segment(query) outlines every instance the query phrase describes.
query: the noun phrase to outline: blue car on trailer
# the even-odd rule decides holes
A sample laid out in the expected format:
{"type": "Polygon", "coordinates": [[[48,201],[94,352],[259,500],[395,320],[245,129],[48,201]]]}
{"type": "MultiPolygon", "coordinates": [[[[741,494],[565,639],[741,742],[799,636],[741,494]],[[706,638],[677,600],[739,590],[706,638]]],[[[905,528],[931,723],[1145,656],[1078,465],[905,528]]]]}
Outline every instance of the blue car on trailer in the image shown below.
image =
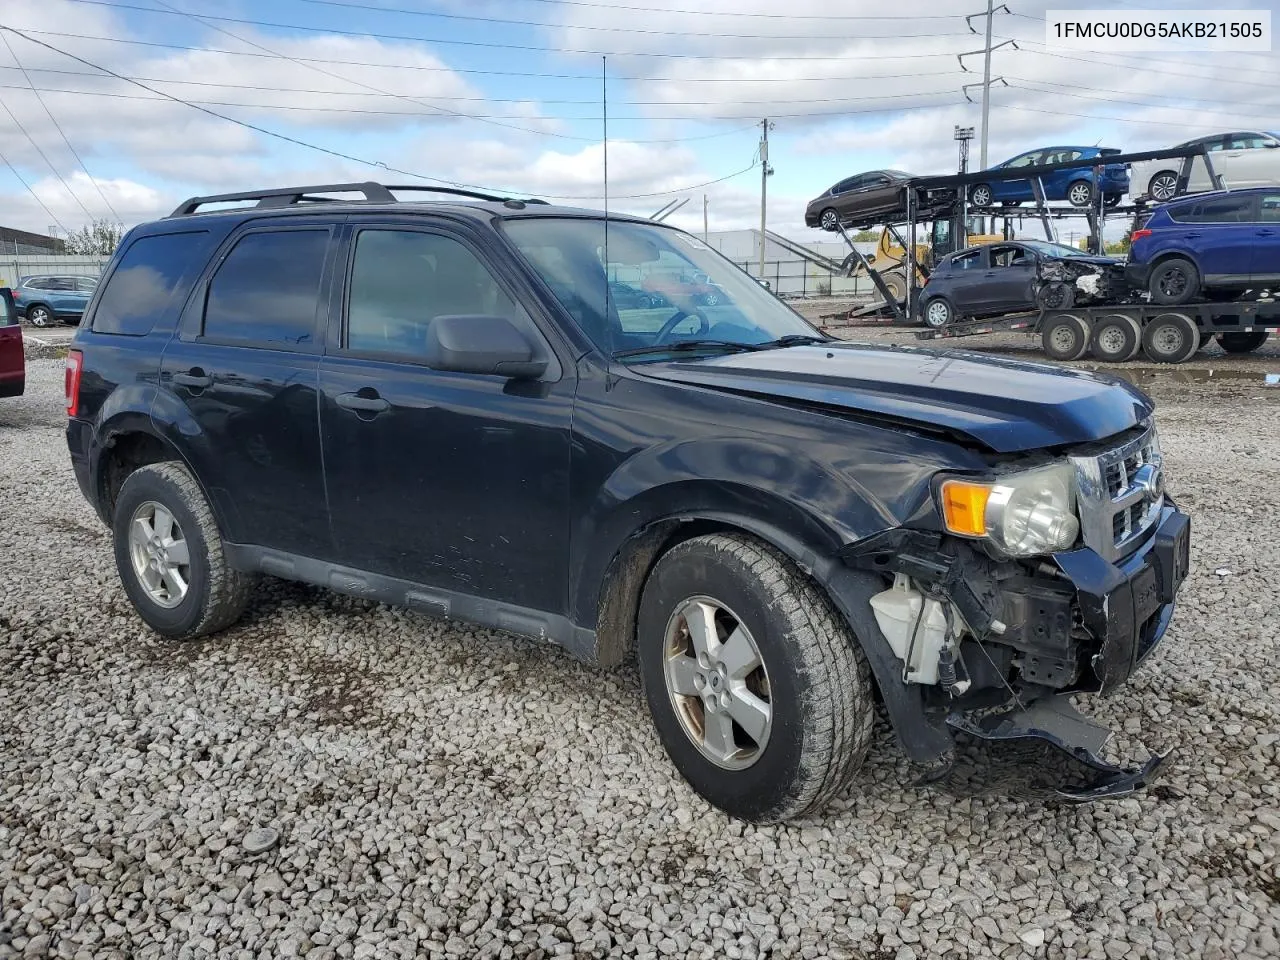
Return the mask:
{"type": "MultiPolygon", "coordinates": [[[[1032,167],[1099,157],[1103,164],[1100,178],[1093,168],[1083,167],[1071,168],[1039,175],[1046,200],[1065,200],[1077,207],[1086,207],[1096,201],[1097,191],[1101,191],[1108,206],[1118,204],[1129,188],[1128,167],[1123,164],[1106,164],[1104,158],[1122,152],[1116,149],[1091,146],[1056,146],[1029,151],[989,169],[1002,172],[1021,167],[1032,167]]],[[[970,188],[970,202],[976,207],[989,207],[996,203],[1012,205],[1036,199],[1031,180],[994,179],[990,182],[978,182],[970,188]]]]}

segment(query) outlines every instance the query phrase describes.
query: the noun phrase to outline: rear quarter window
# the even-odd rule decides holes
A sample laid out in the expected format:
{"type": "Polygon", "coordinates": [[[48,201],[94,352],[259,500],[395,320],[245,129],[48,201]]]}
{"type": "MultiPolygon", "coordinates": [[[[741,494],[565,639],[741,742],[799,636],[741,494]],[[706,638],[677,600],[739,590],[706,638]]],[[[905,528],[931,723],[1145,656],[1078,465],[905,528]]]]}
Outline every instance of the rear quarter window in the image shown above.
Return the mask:
{"type": "Polygon", "coordinates": [[[209,234],[205,231],[182,232],[139,237],[125,251],[109,277],[93,312],[90,328],[96,333],[131,336],[143,336],[150,332],[168,309],[178,306],[172,302],[180,281],[197,267],[206,248],[209,234]]]}

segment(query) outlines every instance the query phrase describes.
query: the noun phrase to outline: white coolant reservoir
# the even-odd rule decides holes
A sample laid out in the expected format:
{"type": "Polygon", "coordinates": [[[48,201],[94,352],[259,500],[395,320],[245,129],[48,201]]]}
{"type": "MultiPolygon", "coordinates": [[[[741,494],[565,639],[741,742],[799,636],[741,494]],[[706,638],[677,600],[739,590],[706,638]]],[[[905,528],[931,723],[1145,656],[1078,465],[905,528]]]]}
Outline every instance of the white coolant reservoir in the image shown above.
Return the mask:
{"type": "Polygon", "coordinates": [[[891,588],[873,596],[870,601],[879,626],[894,652],[904,664],[904,678],[906,682],[933,685],[938,682],[939,654],[947,644],[947,611],[942,603],[927,597],[913,587],[908,576],[897,574],[891,588]]]}

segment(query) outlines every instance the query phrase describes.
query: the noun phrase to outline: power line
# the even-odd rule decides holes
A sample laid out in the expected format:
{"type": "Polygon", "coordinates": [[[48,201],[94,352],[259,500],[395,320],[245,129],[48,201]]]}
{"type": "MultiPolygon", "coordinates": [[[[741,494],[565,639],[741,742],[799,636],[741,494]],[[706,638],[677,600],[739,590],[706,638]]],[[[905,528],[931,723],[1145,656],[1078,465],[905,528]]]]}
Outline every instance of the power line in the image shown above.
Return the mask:
{"type": "MultiPolygon", "coordinates": [[[[610,74],[615,79],[634,81],[684,83],[740,83],[859,82],[934,76],[953,76],[955,70],[924,73],[916,71],[906,73],[844,76],[794,77],[699,77],[610,74]]],[[[504,76],[572,80],[597,81],[599,77],[589,74],[571,74],[522,71],[489,70],[472,68],[333,59],[294,56],[293,61],[344,66],[356,66],[428,72],[445,72],[491,76],[504,76]]],[[[265,53],[187,45],[25,28],[25,33],[68,39],[78,39],[220,55],[262,59],[283,59],[265,53]]],[[[954,55],[948,53],[927,56],[950,57],[954,55]]]]}
{"type": "MultiPolygon", "coordinates": [[[[225,35],[262,51],[284,59],[297,65],[335,80],[422,106],[459,119],[464,118],[522,132],[548,135],[566,139],[581,139],[549,131],[541,131],[515,124],[505,123],[493,118],[470,115],[444,107],[425,103],[421,100],[388,92],[380,88],[341,76],[316,65],[300,63],[277,51],[218,26],[207,23],[207,19],[214,19],[187,13],[163,0],[156,0],[169,12],[190,18],[225,35]]],[[[78,0],[78,2],[98,2],[98,0],[78,0]]]]}
{"type": "MultiPolygon", "coordinates": [[[[433,177],[394,167],[380,161],[373,161],[347,154],[274,131],[259,125],[236,119],[147,86],[139,81],[130,80],[105,67],[27,35],[19,29],[0,24],[0,30],[12,33],[53,52],[60,54],[115,78],[129,82],[163,98],[192,108],[202,113],[270,137],[341,159],[427,181],[462,188],[492,192],[518,194],[526,191],[509,191],[433,177]]],[[[643,199],[696,189],[740,176],[753,168],[754,162],[751,167],[702,183],[683,186],[669,191],[621,196],[616,199],[643,199]]],[[[575,199],[599,199],[588,195],[546,195],[552,199],[568,200],[575,199]]]]}
{"type": "Polygon", "coordinates": [[[82,209],[88,219],[93,221],[93,215],[70,187],[57,168],[49,159],[42,149],[22,124],[17,117],[4,101],[0,99],[0,105],[23,135],[44,161],[56,178],[78,206],[82,209]]]}
{"type": "MultiPolygon", "coordinates": [[[[644,106],[712,106],[724,104],[781,104],[852,103],[909,98],[950,92],[950,90],[868,96],[783,99],[745,100],[735,97],[730,100],[694,100],[680,99],[677,103],[670,100],[618,100],[613,102],[625,105],[644,106]]],[[[361,92],[227,83],[193,80],[178,80],[141,76],[122,75],[127,79],[159,84],[169,84],[284,94],[299,94],[340,97],[384,97],[400,99],[411,95],[379,92],[361,92]]],[[[459,96],[444,94],[416,94],[414,98],[453,101],[477,101],[493,103],[529,103],[528,98],[501,98],[482,96],[459,96]]],[[[538,99],[539,104],[562,105],[599,105],[599,98],[591,99],[538,99]]],[[[42,72],[81,77],[101,78],[100,74],[84,71],[40,70],[42,72]]],[[[45,92],[74,93],[92,93],[96,91],[80,91],[51,87],[35,88],[45,92]]],[[[274,104],[224,104],[230,106],[259,106],[272,109],[274,104]]],[[[18,68],[0,65],[0,70],[13,70],[18,68]]],[[[11,88],[1,83],[0,88],[11,88]]]]}
{"type": "MultiPolygon", "coordinates": [[[[918,39],[956,37],[959,33],[924,33],[916,34],[896,33],[889,35],[787,35],[765,34],[734,34],[717,31],[708,33],[686,31],[554,22],[489,17],[431,11],[406,11],[401,13],[436,19],[500,25],[557,29],[564,28],[578,30],[643,35],[737,39],[784,40],[839,40],[918,39]]],[[[155,8],[107,0],[70,0],[77,3],[154,13],[166,12],[155,8]]],[[[353,7],[357,9],[385,9],[369,5],[336,3],[335,6],[353,7]]],[[[192,13],[185,15],[223,19],[202,13],[192,13]]]]}
{"type": "MultiPolygon", "coordinates": [[[[780,61],[828,61],[849,59],[849,53],[823,56],[771,56],[755,55],[721,56],[643,51],[606,51],[470,40],[448,39],[415,35],[388,34],[320,27],[308,25],[201,14],[200,18],[204,20],[281,30],[292,30],[367,39],[473,47],[488,49],[500,49],[616,57],[643,57],[680,60],[727,61],[757,61],[761,59],[780,61]]],[[[73,0],[73,2],[148,13],[193,16],[182,12],[100,0],[73,0]]],[[[929,54],[909,54],[863,57],[858,60],[920,59],[953,56],[953,52],[929,54]]],[[[893,39],[892,37],[863,39],[893,39]]]]}
{"type": "Polygon", "coordinates": [[[21,175],[16,168],[1,152],[0,159],[23,185],[40,207],[54,223],[58,227],[65,233],[71,233],[43,202],[30,185],[21,175]]]}
{"type": "MultiPolygon", "coordinates": [[[[932,14],[910,15],[847,15],[783,14],[697,10],[596,3],[585,0],[526,0],[526,2],[550,3],[559,6],[574,6],[601,9],[611,11],[627,11],[669,14],[795,20],[852,21],[961,20],[963,15],[932,14]]],[[[334,0],[296,0],[302,2],[335,7],[361,9],[398,14],[430,16],[429,12],[334,0]]]]}
{"type": "MultiPolygon", "coordinates": [[[[1016,84],[1009,84],[1013,88],[1038,93],[1051,93],[1076,99],[1104,102],[1150,109],[1176,109],[1177,104],[1164,104],[1126,100],[1095,96],[1091,94],[1072,93],[1061,90],[1046,91],[1016,84]]],[[[1242,120],[1257,120],[1261,113],[1249,115],[1219,110],[1205,110],[1201,108],[1196,108],[1202,113],[1242,120]]],[[[1072,89],[1089,89],[1087,88],[1068,88],[1072,89]]],[[[1066,85],[1054,85],[1060,87],[1066,85]]]]}
{"type": "MultiPolygon", "coordinates": [[[[1114,100],[1108,101],[1136,106],[1168,108],[1176,107],[1180,103],[1201,103],[1215,105],[1229,104],[1231,101],[1149,93],[1144,95],[1179,102],[1172,104],[1162,104],[1128,100],[1114,100]]],[[[1009,75],[1008,79],[1030,84],[1073,90],[1091,91],[1125,95],[1134,91],[1092,87],[1074,84],[1068,84],[1009,75]]],[[[1275,110],[1276,103],[1257,104],[1262,110],[1275,110]]],[[[1212,110],[1208,112],[1218,113],[1222,111],[1212,110]]]]}
{"type": "Polygon", "coordinates": [[[121,218],[109,201],[101,187],[88,169],[86,164],[70,141],[65,132],[35,86],[23,65],[16,55],[6,35],[0,32],[0,37],[18,69],[22,72],[24,79],[62,138],[68,149],[78,162],[116,222],[120,222],[121,218]]]}
{"type": "MultiPolygon", "coordinates": [[[[208,106],[266,110],[418,118],[438,116],[434,114],[403,110],[386,110],[350,107],[330,107],[293,104],[252,103],[215,100],[191,99],[178,102],[208,106]]],[[[896,108],[882,107],[854,110],[834,110],[797,113],[775,113],[778,118],[835,117],[886,112],[890,109],[924,109],[950,105],[955,102],[953,90],[944,90],[912,94],[890,95],[836,102],[860,102],[907,97],[944,96],[952,98],[942,102],[911,105],[896,108]]],[[[688,114],[677,116],[645,115],[612,117],[617,120],[636,121],[682,121],[697,122],[741,119],[741,115],[710,115],[688,114]]],[[[153,102],[160,98],[96,90],[74,90],[46,87],[41,89],[47,93],[153,102]]],[[[574,121],[597,121],[602,119],[597,115],[578,116],[548,115],[547,119],[574,121]]],[[[503,120],[507,115],[476,115],[468,114],[467,119],[503,120]]],[[[29,89],[9,84],[0,84],[0,89],[29,89]]],[[[574,137],[585,142],[599,142],[591,138],[574,137]]],[[[136,85],[150,90],[137,80],[129,79],[136,85]]],[[[811,101],[779,101],[783,102],[805,103],[811,101]]],[[[743,127],[729,132],[739,132],[747,127],[743,127]]],[[[668,142],[678,142],[684,138],[677,138],[668,142]]],[[[750,103],[750,101],[734,101],[734,103],[750,103]]],[[[162,94],[169,99],[177,98],[162,94]]]]}

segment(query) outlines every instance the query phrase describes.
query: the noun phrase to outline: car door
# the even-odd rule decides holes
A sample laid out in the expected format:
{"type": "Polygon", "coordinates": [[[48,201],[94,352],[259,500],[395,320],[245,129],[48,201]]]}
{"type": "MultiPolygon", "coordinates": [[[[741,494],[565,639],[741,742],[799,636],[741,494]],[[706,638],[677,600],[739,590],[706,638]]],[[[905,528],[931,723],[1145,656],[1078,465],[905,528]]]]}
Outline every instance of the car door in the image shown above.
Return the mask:
{"type": "Polygon", "coordinates": [[[1274,290],[1280,285],[1280,187],[1272,191],[1261,192],[1255,196],[1257,207],[1255,211],[1254,238],[1250,268],[1250,280],[1252,284],[1274,290]]]}
{"type": "Polygon", "coordinates": [[[323,559],[332,555],[320,444],[317,392],[318,371],[325,316],[324,290],[335,224],[321,219],[290,217],[286,221],[251,221],[227,240],[189,298],[177,337],[167,345],[161,361],[160,389],[184,408],[175,417],[194,469],[222,518],[228,540],[323,559]]]}
{"type": "Polygon", "coordinates": [[[1035,278],[1035,254],[1018,244],[993,244],[985,249],[986,260],[985,269],[981,270],[982,282],[975,287],[976,312],[998,312],[1028,309],[1034,305],[1033,282],[1035,278]]]}
{"type": "Polygon", "coordinates": [[[539,611],[564,613],[568,589],[570,425],[575,382],[567,364],[561,365],[544,332],[520,302],[524,282],[499,247],[448,223],[416,217],[352,223],[344,252],[345,293],[334,301],[330,324],[332,342],[321,365],[321,423],[334,535],[343,563],[373,573],[539,611]],[[501,315],[512,321],[550,362],[548,372],[536,380],[435,370],[424,365],[425,332],[435,317],[446,315],[501,315]]]}
{"type": "Polygon", "coordinates": [[[902,208],[903,180],[884,174],[869,174],[861,189],[863,196],[863,209],[867,215],[889,213],[902,208]]]}
{"type": "Polygon", "coordinates": [[[866,188],[870,182],[870,175],[862,174],[842,181],[833,187],[834,197],[833,205],[840,214],[842,220],[853,218],[866,215],[866,188]]]}
{"type": "Polygon", "coordinates": [[[944,277],[935,275],[942,283],[935,283],[932,276],[925,292],[925,299],[935,294],[945,296],[958,314],[965,316],[973,316],[981,312],[983,294],[982,288],[988,263],[984,255],[985,251],[981,248],[955,254],[950,260],[944,277]]]}
{"type": "MultiPolygon", "coordinates": [[[[1257,132],[1231,134],[1226,140],[1220,162],[1223,168],[1222,172],[1228,186],[1233,188],[1261,186],[1280,182],[1280,143],[1268,134],[1257,132]]],[[[1214,162],[1219,162],[1217,155],[1214,162]]]]}
{"type": "MultiPolygon", "coordinates": [[[[1064,170],[1054,171],[1041,176],[1047,200],[1061,200],[1067,198],[1067,189],[1072,182],[1081,179],[1094,180],[1093,170],[1089,168],[1073,168],[1064,170]]],[[[1047,164],[1060,163],[1082,159],[1084,155],[1080,150],[1062,148],[1045,151],[1040,162],[1047,164]]]]}
{"type": "MultiPolygon", "coordinates": [[[[1020,202],[1034,199],[1034,194],[1030,181],[1026,179],[1020,180],[996,180],[991,183],[993,199],[1004,202],[1020,202]]],[[[995,169],[1006,170],[1037,165],[1042,162],[1043,150],[1035,150],[1013,158],[995,169]]]]}
{"type": "Polygon", "coordinates": [[[1252,246],[1257,241],[1252,194],[1234,194],[1209,197],[1177,213],[1177,222],[1182,225],[1176,235],[1180,245],[1193,256],[1205,284],[1247,283],[1253,259],[1252,246]]]}

